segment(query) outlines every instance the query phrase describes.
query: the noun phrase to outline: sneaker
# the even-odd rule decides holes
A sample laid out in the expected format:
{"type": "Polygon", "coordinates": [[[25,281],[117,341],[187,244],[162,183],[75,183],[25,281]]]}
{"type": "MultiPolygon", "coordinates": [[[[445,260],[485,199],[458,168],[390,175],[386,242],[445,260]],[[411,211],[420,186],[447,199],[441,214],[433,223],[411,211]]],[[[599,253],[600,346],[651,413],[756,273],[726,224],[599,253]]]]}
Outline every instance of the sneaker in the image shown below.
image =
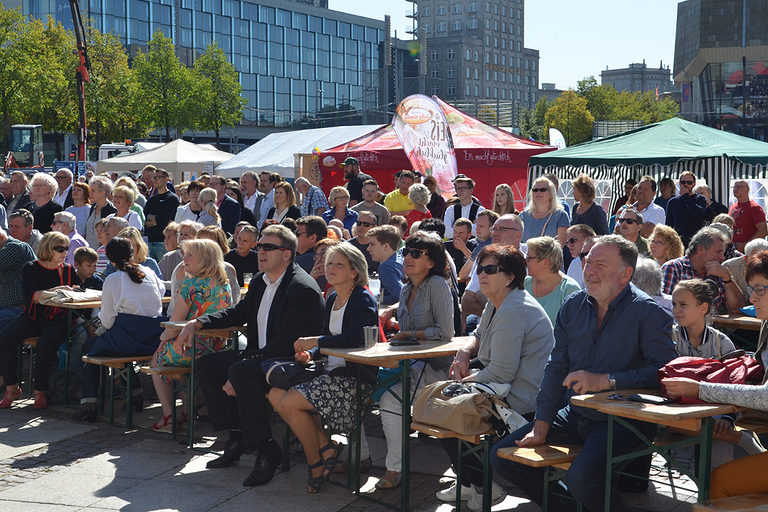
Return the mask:
{"type": "MultiPolygon", "coordinates": [[[[470,510],[474,512],[478,512],[482,511],[483,505],[483,493],[477,491],[473,488],[468,500],[467,505],[470,510]]],[[[502,502],[506,496],[506,491],[500,486],[494,482],[492,483],[491,506],[493,506],[502,502]]]]}
{"type": "MultiPolygon", "coordinates": [[[[446,502],[455,502],[456,498],[456,487],[457,485],[455,481],[449,488],[442,490],[436,492],[436,497],[440,500],[446,502]]],[[[461,501],[467,501],[474,493],[474,489],[470,486],[465,486],[461,485],[461,501]]]]}

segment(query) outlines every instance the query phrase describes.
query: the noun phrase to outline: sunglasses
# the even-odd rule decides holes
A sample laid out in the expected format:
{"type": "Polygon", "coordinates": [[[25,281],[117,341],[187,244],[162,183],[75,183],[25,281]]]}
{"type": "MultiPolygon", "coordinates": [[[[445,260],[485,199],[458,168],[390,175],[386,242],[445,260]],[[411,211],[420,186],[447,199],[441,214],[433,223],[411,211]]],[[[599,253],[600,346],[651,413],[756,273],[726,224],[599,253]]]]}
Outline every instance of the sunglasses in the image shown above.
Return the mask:
{"type": "Polygon", "coordinates": [[[488,275],[492,275],[497,274],[500,270],[498,265],[492,264],[483,266],[478,264],[476,272],[478,276],[485,272],[488,275]]]}
{"type": "Polygon", "coordinates": [[[550,190],[547,188],[532,188],[531,191],[534,192],[546,192],[550,190]]]}
{"type": "Polygon", "coordinates": [[[579,257],[583,259],[586,258],[589,252],[587,251],[588,252],[583,252],[579,253],[579,257]]]}
{"type": "Polygon", "coordinates": [[[624,218],[620,218],[616,220],[619,224],[626,223],[630,224],[631,225],[637,223],[638,221],[634,219],[624,218]]]}
{"type": "Polygon", "coordinates": [[[59,253],[63,253],[68,251],[68,246],[55,246],[52,248],[55,252],[59,253]]]}
{"type": "Polygon", "coordinates": [[[375,227],[376,225],[377,224],[373,223],[362,221],[358,221],[355,223],[359,226],[368,227],[375,227]]]}
{"type": "Polygon", "coordinates": [[[696,181],[680,180],[680,184],[687,185],[693,185],[695,182],[696,181]]]}
{"type": "Polygon", "coordinates": [[[258,243],[256,246],[256,251],[265,250],[263,251],[270,252],[276,250],[289,250],[288,248],[282,247],[275,244],[267,243],[258,243]]]}
{"type": "Polygon", "coordinates": [[[578,239],[574,237],[572,237],[568,239],[567,238],[566,245],[570,245],[574,244],[578,242],[578,239]]]}
{"type": "Polygon", "coordinates": [[[422,255],[427,256],[429,251],[418,249],[405,247],[402,250],[403,257],[410,255],[412,258],[417,259],[421,257],[422,255]]]}

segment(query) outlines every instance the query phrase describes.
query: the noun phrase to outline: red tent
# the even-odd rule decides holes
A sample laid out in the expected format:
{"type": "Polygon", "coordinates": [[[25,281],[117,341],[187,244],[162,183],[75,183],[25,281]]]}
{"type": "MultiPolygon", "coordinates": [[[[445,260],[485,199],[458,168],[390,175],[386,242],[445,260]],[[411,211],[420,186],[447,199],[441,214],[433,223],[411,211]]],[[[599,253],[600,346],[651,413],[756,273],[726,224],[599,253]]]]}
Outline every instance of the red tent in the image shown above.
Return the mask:
{"type": "MultiPolygon", "coordinates": [[[[455,148],[458,171],[474,179],[476,183],[475,194],[486,206],[492,205],[494,189],[499,183],[508,183],[513,189],[517,208],[522,209],[527,187],[528,161],[531,156],[550,151],[556,148],[516,136],[482,122],[437,99],[447,118],[455,148]]],[[[335,186],[344,184],[342,163],[349,155],[359,159],[361,170],[375,178],[385,193],[394,189],[393,179],[396,171],[412,168],[398,139],[390,124],[349,142],[321,152],[319,156],[319,165],[322,175],[322,187],[326,194],[335,186]]]]}

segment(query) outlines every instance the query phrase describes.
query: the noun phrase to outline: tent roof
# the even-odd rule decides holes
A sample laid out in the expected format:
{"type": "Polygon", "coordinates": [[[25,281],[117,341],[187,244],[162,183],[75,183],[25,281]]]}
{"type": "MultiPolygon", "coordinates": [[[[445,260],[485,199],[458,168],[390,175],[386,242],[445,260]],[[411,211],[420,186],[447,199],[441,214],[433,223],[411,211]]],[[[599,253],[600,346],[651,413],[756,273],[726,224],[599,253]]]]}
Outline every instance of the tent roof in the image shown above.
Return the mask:
{"type": "MultiPolygon", "coordinates": [[[[516,136],[472,117],[446,103],[440,99],[436,98],[448,121],[455,149],[530,149],[549,148],[549,146],[516,136]]],[[[391,123],[363,136],[327,150],[323,153],[340,152],[373,151],[398,150],[403,151],[401,144],[391,125],[391,123]]]]}
{"type": "Polygon", "coordinates": [[[222,175],[231,177],[238,176],[248,170],[259,172],[264,171],[277,172],[286,177],[294,177],[294,153],[312,153],[315,148],[324,149],[378,129],[380,125],[359,125],[357,126],[343,126],[273,133],[241,152],[231,159],[216,168],[216,172],[222,175]]]}
{"type": "Polygon", "coordinates": [[[99,165],[106,164],[132,164],[151,163],[156,165],[198,163],[214,162],[219,163],[228,160],[234,156],[230,153],[208,148],[181,139],[177,139],[157,148],[103,160],[99,161],[99,165]]]}
{"type": "Polygon", "coordinates": [[[694,160],[725,156],[736,159],[748,164],[768,164],[768,143],[708,127],[678,118],[673,118],[668,120],[602,139],[583,143],[555,151],[530,157],[530,165],[548,166],[553,165],[611,165],[620,164],[629,165],[670,164],[682,160],[694,160]]]}

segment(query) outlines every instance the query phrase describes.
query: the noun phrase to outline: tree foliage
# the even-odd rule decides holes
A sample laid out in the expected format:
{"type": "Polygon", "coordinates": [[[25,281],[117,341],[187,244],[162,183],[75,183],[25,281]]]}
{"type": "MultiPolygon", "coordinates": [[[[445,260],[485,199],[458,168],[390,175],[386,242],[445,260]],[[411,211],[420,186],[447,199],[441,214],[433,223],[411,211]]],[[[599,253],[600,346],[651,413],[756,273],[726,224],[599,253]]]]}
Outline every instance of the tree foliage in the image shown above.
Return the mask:
{"type": "Polygon", "coordinates": [[[520,125],[521,136],[532,139],[539,142],[548,142],[548,128],[546,118],[546,114],[552,104],[548,101],[546,97],[541,97],[537,103],[533,110],[526,109],[521,112],[520,125]]]}
{"type": "Polygon", "coordinates": [[[577,92],[570,90],[562,93],[557,99],[552,107],[547,111],[546,115],[547,127],[555,128],[561,131],[568,146],[589,140],[592,134],[592,126],[594,121],[594,117],[587,108],[587,100],[575,93],[577,92]]]}
{"type": "Polygon", "coordinates": [[[26,22],[19,9],[11,10],[0,7],[0,78],[0,110],[2,117],[3,139],[3,147],[7,150],[10,133],[10,127],[19,120],[23,111],[23,100],[30,95],[31,71],[35,66],[34,58],[27,50],[34,42],[26,29],[26,22]]]}

